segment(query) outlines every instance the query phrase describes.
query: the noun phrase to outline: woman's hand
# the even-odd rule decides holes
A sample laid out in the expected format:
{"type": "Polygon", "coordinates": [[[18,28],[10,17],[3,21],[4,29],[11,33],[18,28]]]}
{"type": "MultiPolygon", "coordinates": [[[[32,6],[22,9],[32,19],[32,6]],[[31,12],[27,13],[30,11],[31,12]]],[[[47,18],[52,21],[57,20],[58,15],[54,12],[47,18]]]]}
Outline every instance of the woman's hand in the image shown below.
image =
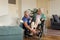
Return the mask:
{"type": "Polygon", "coordinates": [[[31,33],[32,31],[35,35],[37,33],[35,29],[31,29],[31,33]]]}

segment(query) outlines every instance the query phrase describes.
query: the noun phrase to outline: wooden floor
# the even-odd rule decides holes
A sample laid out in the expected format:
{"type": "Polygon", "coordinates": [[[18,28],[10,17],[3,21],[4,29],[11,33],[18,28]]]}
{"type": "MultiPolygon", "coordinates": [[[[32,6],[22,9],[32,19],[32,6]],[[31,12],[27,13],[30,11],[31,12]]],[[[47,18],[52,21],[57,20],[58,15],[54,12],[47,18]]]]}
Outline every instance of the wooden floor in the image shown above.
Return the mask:
{"type": "MultiPolygon", "coordinates": [[[[45,36],[40,39],[42,40],[60,40],[60,36],[45,36]]],[[[29,39],[25,38],[24,40],[37,40],[39,39],[31,38],[27,38],[29,39]]]]}
{"type": "MultiPolygon", "coordinates": [[[[60,40],[60,30],[48,30],[47,33],[48,34],[44,36],[40,39],[43,40],[60,40]]],[[[39,40],[36,38],[27,38],[29,39],[25,38],[23,39],[26,40],[39,40]]]]}
{"type": "Polygon", "coordinates": [[[60,40],[60,36],[44,36],[46,37],[42,37],[42,40],[60,40]]]}

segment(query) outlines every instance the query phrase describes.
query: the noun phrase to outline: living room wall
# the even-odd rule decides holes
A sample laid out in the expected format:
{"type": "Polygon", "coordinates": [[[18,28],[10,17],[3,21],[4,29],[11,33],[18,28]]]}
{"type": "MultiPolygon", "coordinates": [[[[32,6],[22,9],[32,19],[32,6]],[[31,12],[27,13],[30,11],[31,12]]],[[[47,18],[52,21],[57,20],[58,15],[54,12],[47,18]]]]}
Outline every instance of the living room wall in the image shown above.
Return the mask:
{"type": "Polygon", "coordinates": [[[0,0],[0,16],[7,15],[8,13],[8,0],[0,0]]]}
{"type": "Polygon", "coordinates": [[[24,15],[24,11],[28,9],[38,8],[37,7],[37,0],[22,0],[21,9],[22,7],[21,11],[22,9],[22,17],[24,15]]]}
{"type": "Polygon", "coordinates": [[[8,0],[0,0],[0,26],[6,26],[11,25],[9,26],[17,24],[16,23],[16,17],[18,17],[17,14],[18,16],[17,7],[15,4],[10,4],[9,5],[8,0]]]}
{"type": "Polygon", "coordinates": [[[58,14],[56,15],[60,16],[60,0],[50,0],[50,16],[54,14],[58,14]]]}

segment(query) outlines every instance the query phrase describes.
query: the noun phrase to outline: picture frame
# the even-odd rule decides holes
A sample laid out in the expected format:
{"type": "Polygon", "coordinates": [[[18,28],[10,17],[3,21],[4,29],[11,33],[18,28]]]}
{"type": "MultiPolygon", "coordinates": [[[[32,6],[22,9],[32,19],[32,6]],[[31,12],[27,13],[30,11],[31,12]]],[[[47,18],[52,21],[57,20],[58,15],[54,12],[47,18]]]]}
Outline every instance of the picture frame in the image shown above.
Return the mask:
{"type": "Polygon", "coordinates": [[[8,0],[8,3],[11,4],[16,4],[16,0],[8,0]]]}

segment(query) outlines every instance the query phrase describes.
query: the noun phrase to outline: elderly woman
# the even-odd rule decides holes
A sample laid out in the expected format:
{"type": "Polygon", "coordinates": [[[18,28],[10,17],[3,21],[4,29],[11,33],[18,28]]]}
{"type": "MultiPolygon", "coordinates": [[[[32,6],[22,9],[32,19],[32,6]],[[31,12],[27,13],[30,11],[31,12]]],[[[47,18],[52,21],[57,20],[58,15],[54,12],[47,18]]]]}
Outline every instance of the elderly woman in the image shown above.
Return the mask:
{"type": "Polygon", "coordinates": [[[43,33],[44,21],[46,20],[46,16],[43,14],[41,9],[39,8],[37,13],[34,14],[32,20],[32,21],[36,23],[34,24],[36,28],[40,29],[39,28],[40,26],[43,33]]]}

